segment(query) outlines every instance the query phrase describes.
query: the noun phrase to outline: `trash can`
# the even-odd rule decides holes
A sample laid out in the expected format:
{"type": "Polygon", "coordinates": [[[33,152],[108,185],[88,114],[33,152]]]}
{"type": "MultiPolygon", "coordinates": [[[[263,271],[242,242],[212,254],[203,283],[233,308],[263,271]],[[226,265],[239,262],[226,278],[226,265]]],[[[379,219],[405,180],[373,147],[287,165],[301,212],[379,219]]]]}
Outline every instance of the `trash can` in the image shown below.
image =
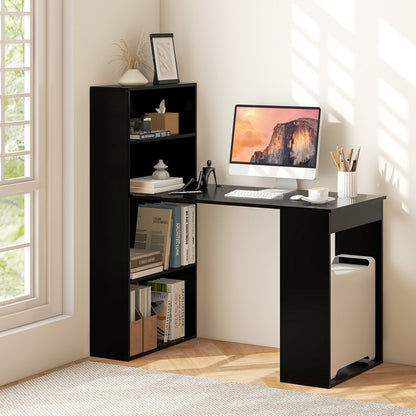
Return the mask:
{"type": "Polygon", "coordinates": [[[360,360],[365,359],[371,360],[375,358],[375,260],[371,257],[341,254],[335,257],[331,266],[331,378],[335,377],[339,369],[360,360]]]}

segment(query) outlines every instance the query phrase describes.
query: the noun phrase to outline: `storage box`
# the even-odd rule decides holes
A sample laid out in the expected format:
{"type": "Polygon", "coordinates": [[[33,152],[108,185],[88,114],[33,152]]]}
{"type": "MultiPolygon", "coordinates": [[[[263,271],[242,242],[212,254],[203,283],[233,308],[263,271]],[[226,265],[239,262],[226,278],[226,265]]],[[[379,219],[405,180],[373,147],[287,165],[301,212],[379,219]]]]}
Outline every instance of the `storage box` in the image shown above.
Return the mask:
{"type": "Polygon", "coordinates": [[[143,320],[142,318],[130,323],[130,356],[133,356],[139,354],[143,352],[143,320]]]}
{"type": "Polygon", "coordinates": [[[169,130],[172,136],[179,133],[179,113],[169,112],[171,113],[151,113],[145,114],[150,117],[152,121],[152,130],[169,130]]]}
{"type": "Polygon", "coordinates": [[[339,369],[362,359],[371,360],[375,358],[375,260],[371,257],[348,255],[335,256],[331,266],[331,378],[335,377],[339,369]]]}
{"type": "Polygon", "coordinates": [[[157,316],[152,308],[152,316],[145,318],[136,307],[136,309],[140,317],[140,319],[130,323],[130,356],[132,356],[157,348],[157,316]]]}

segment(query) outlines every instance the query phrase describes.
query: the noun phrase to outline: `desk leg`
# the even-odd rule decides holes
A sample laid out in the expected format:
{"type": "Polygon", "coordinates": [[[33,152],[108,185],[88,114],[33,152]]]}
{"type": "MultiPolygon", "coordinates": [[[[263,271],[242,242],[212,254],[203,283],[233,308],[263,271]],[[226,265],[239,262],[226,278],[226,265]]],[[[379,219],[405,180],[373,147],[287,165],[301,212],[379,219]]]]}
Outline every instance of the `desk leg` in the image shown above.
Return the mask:
{"type": "Polygon", "coordinates": [[[285,382],[329,388],[330,374],[330,234],[328,213],[309,210],[291,209],[281,211],[280,221],[281,239],[280,273],[281,285],[280,314],[281,320],[280,325],[281,341],[280,354],[281,358],[280,371],[281,382],[285,382]]]}

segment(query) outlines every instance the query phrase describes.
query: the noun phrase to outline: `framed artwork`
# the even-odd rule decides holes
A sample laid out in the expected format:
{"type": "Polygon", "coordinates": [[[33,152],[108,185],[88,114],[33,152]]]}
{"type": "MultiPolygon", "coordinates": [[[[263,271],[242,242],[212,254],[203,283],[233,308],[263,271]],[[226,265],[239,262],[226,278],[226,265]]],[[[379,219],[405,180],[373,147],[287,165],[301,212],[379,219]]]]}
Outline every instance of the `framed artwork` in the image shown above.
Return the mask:
{"type": "Polygon", "coordinates": [[[173,83],[178,83],[179,79],[175,52],[173,38],[173,34],[169,33],[162,33],[158,34],[150,34],[150,38],[154,65],[154,84],[173,83]]]}

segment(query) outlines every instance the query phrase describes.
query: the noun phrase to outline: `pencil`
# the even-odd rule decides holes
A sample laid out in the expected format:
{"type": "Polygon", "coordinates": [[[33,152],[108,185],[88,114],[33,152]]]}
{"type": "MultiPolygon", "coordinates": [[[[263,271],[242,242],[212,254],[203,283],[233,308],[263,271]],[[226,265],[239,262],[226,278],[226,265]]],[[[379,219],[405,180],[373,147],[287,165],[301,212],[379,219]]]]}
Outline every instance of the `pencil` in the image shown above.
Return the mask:
{"type": "Polygon", "coordinates": [[[351,148],[348,155],[347,159],[348,165],[348,170],[351,171],[352,164],[351,160],[353,149],[354,148],[351,148]]]}
{"type": "Polygon", "coordinates": [[[360,153],[360,148],[358,148],[357,153],[354,160],[355,164],[355,168],[354,172],[357,169],[358,161],[360,153]]]}
{"type": "Polygon", "coordinates": [[[348,171],[348,167],[346,163],[344,151],[342,147],[341,148],[341,171],[346,172],[344,171],[348,171]]]}
{"type": "Polygon", "coordinates": [[[340,168],[338,161],[337,163],[337,160],[334,155],[332,151],[330,153],[334,162],[337,167],[337,168],[339,172],[340,168]]]}

